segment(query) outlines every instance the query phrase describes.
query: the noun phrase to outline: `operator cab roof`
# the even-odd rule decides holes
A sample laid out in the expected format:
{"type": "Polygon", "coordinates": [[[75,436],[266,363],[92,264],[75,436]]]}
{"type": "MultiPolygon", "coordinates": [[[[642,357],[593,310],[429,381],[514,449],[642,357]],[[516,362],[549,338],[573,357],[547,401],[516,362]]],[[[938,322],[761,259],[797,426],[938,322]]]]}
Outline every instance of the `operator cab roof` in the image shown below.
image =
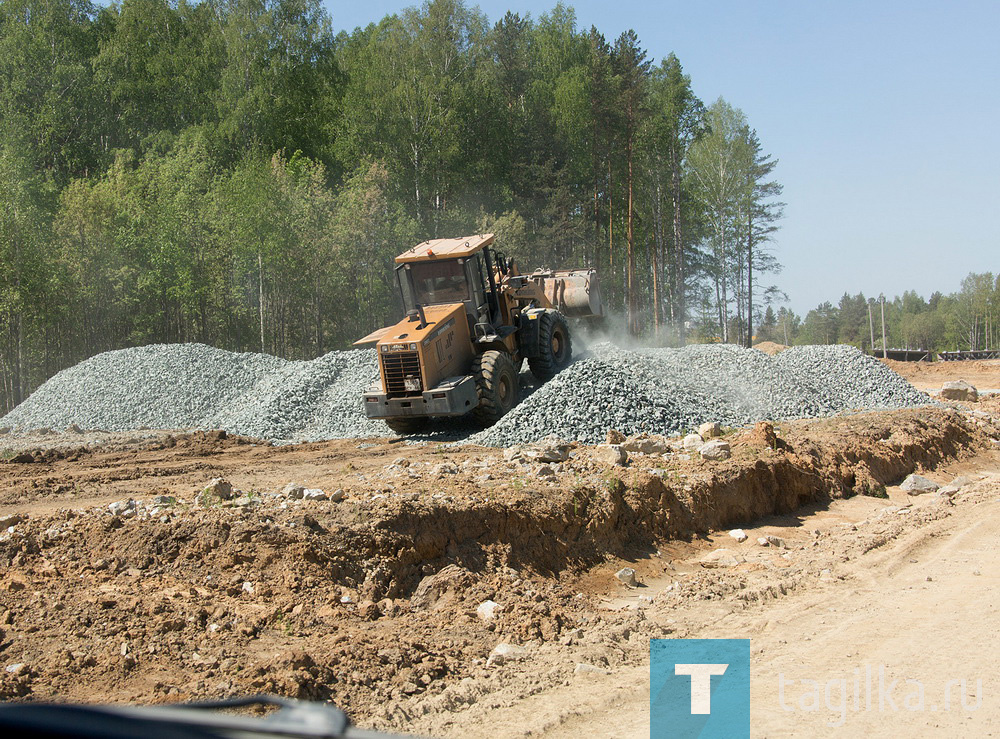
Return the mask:
{"type": "Polygon", "coordinates": [[[394,259],[397,264],[428,261],[452,258],[467,257],[492,244],[494,240],[494,234],[482,234],[457,238],[444,238],[425,241],[400,255],[394,259]]]}

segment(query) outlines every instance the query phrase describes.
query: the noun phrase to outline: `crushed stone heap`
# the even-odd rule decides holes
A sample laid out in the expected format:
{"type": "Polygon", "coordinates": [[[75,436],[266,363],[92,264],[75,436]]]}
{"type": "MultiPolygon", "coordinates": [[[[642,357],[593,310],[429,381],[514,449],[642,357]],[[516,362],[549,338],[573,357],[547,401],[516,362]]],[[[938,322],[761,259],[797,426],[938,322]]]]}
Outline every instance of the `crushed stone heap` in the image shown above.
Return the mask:
{"type": "MultiPolygon", "coordinates": [[[[709,420],[736,427],[763,420],[826,416],[845,411],[904,408],[933,402],[880,362],[848,346],[796,346],[771,357],[756,350],[727,345],[694,345],[679,349],[624,349],[600,343],[527,397],[495,426],[481,431],[464,422],[444,421],[435,425],[438,433],[467,435],[470,442],[499,447],[528,442],[549,434],[590,443],[602,442],[609,427],[630,434],[644,432],[676,435],[709,420]]],[[[0,421],[16,430],[69,427],[122,431],[142,429],[224,429],[231,433],[286,442],[388,435],[384,424],[364,417],[360,395],[377,377],[375,350],[334,351],[311,361],[290,361],[263,354],[230,352],[198,344],[144,346],[99,354],[57,374],[0,421]]]]}

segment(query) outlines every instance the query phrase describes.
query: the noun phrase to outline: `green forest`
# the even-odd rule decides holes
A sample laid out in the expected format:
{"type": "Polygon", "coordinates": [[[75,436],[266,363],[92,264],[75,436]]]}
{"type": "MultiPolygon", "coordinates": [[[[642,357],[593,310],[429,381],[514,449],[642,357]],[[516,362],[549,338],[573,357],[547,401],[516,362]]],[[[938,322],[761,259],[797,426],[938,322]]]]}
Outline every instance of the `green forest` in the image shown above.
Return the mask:
{"type": "Polygon", "coordinates": [[[677,57],[651,58],[632,30],[612,39],[578,25],[574,10],[560,3],[536,19],[509,13],[494,22],[461,0],[433,0],[350,33],[336,33],[319,0],[128,0],[102,8],[84,0],[2,0],[0,9],[0,411],[10,408],[58,370],[101,351],[146,343],[198,341],[221,347],[305,358],[343,347],[396,315],[391,258],[425,238],[494,232],[503,251],[523,268],[596,267],[606,302],[628,332],[665,345],[707,339],[748,343],[775,294],[760,277],[779,268],[767,246],[783,210],[772,159],[741,111],[724,101],[700,102],[677,57]]]}
{"type": "MultiPolygon", "coordinates": [[[[927,300],[912,291],[885,301],[885,346],[890,349],[925,350],[929,352],[995,349],[1000,341],[1000,276],[989,273],[970,273],[962,282],[959,291],[946,295],[936,291],[927,300]]],[[[757,326],[755,341],[769,340],[785,344],[850,344],[868,351],[882,349],[882,305],[877,298],[844,294],[837,305],[825,302],[808,312],[804,319],[782,307],[775,311],[769,306],[757,326]]]]}
{"type": "MultiPolygon", "coordinates": [[[[579,23],[573,9],[561,3],[535,18],[509,13],[494,21],[461,0],[433,0],[349,33],[337,33],[319,0],[127,0],[104,7],[82,0],[1,0],[0,5],[0,413],[14,406],[52,374],[98,352],[150,343],[197,341],[228,349],[307,359],[347,345],[399,315],[391,268],[393,256],[426,238],[495,232],[501,249],[523,269],[595,267],[614,323],[647,343],[670,346],[694,341],[870,344],[866,297],[845,295],[838,305],[823,304],[800,319],[781,305],[786,298],[768,282],[780,267],[770,248],[783,214],[776,164],[742,111],[725,100],[699,101],[678,57],[652,58],[632,30],[611,39],[579,23]]],[[[991,275],[970,275],[959,294],[924,299],[909,293],[886,304],[889,346],[977,348],[994,341],[999,290],[991,275]]]]}

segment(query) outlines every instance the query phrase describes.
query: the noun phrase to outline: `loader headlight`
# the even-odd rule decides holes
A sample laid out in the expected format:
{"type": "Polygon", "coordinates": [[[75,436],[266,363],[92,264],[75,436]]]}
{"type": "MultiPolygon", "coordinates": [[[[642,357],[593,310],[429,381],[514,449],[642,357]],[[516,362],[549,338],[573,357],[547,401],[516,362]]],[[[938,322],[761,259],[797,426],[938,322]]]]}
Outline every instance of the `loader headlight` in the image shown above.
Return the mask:
{"type": "Polygon", "coordinates": [[[414,351],[418,348],[417,347],[416,343],[410,343],[409,345],[409,349],[413,351],[414,351]]]}
{"type": "Polygon", "coordinates": [[[421,383],[419,377],[405,377],[404,380],[404,390],[411,392],[419,392],[421,389],[421,383]]]}
{"type": "Polygon", "coordinates": [[[381,350],[383,353],[388,352],[388,345],[381,345],[381,350]]]}

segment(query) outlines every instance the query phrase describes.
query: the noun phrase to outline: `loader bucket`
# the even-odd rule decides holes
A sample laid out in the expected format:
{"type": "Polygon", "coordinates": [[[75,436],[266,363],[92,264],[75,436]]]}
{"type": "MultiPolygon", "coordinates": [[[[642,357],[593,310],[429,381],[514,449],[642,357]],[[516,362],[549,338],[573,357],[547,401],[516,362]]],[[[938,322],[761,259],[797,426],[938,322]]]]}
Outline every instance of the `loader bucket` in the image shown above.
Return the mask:
{"type": "Polygon", "coordinates": [[[543,278],[543,290],[550,301],[564,314],[571,317],[592,318],[603,316],[603,306],[600,293],[599,279],[595,270],[572,270],[556,271],[543,278]]]}

